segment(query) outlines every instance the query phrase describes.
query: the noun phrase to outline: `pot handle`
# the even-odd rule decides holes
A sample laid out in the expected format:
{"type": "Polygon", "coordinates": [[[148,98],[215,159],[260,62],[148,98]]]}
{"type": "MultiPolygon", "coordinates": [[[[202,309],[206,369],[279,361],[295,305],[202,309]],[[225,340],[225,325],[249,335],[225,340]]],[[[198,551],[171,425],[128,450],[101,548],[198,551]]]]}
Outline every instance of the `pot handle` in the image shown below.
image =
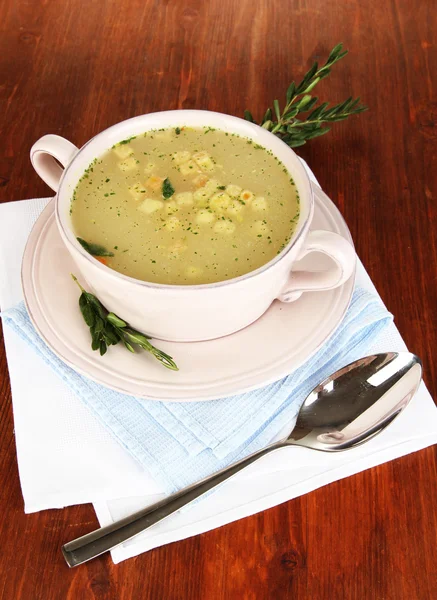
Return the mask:
{"type": "Polygon", "coordinates": [[[42,137],[32,146],[30,153],[30,158],[33,166],[38,175],[42,178],[44,182],[56,192],[58,191],[59,183],[61,177],[64,169],[70,162],[79,149],[69,141],[57,135],[48,134],[42,137]]]}
{"type": "Polygon", "coordinates": [[[283,302],[290,302],[299,298],[304,291],[317,291],[333,289],[345,283],[354,273],[356,261],[356,255],[353,245],[336,233],[328,231],[317,230],[309,232],[306,240],[305,247],[299,256],[299,260],[311,252],[319,252],[328,255],[335,263],[333,268],[322,271],[292,271],[287,282],[277,299],[283,302]]]}

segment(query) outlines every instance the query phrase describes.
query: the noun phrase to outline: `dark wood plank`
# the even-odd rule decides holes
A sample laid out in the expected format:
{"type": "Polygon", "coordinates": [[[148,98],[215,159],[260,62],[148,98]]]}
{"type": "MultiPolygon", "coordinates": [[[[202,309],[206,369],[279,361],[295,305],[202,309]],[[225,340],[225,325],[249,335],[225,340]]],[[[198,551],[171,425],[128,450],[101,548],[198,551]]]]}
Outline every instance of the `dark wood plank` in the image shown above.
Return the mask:
{"type": "MultiPolygon", "coordinates": [[[[107,126],[125,118],[151,111],[178,108],[205,108],[239,115],[248,107],[259,116],[274,97],[281,97],[292,75],[301,76],[313,59],[324,58],[334,44],[341,40],[352,53],[320,87],[320,95],[335,102],[358,92],[370,107],[370,113],[333,127],[332,133],[299,149],[347,219],[360,255],[411,349],[424,359],[425,379],[434,396],[437,391],[437,330],[435,314],[437,303],[436,115],[435,82],[431,76],[436,73],[435,8],[432,0],[349,1],[325,0],[241,1],[219,0],[101,2],[4,0],[0,5],[0,108],[1,112],[0,201],[47,195],[51,193],[31,169],[28,157],[30,145],[44,133],[57,133],[80,145],[107,126]]],[[[97,523],[90,505],[24,516],[15,455],[10,391],[3,346],[0,352],[0,451],[1,493],[0,598],[5,600],[112,599],[291,599],[424,600],[437,598],[437,486],[435,449],[428,449],[334,484],[263,513],[194,538],[160,548],[115,567],[106,556],[75,570],[67,570],[58,548],[65,541],[87,531],[97,523]]]]}

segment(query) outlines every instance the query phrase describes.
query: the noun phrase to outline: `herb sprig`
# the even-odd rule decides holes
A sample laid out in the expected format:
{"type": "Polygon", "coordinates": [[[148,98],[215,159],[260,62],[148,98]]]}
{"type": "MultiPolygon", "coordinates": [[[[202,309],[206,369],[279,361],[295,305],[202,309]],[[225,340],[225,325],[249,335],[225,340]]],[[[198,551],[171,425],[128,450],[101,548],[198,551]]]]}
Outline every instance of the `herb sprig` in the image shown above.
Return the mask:
{"type": "Polygon", "coordinates": [[[91,346],[94,351],[99,351],[102,356],[106,353],[109,346],[118,344],[121,341],[128,351],[135,353],[135,345],[150,353],[167,368],[177,372],[178,368],[172,357],[157,348],[150,343],[150,336],[137,331],[130,327],[128,323],[113,313],[108,311],[98,299],[98,298],[84,289],[76,278],[73,274],[71,276],[82,292],[79,299],[79,306],[85,322],[90,329],[91,337],[91,346]]]}
{"type": "MultiPolygon", "coordinates": [[[[316,61],[298,85],[294,81],[289,85],[286,95],[286,103],[282,112],[277,98],[273,103],[273,111],[269,107],[259,125],[276,135],[291,147],[298,147],[303,145],[309,140],[327,133],[331,129],[323,124],[344,120],[353,114],[359,114],[369,108],[362,104],[359,97],[355,98],[350,97],[343,102],[329,108],[329,102],[324,102],[315,108],[319,98],[309,94],[319,82],[330,74],[332,66],[346,55],[348,51],[343,49],[342,42],[333,48],[325,64],[320,69],[316,61]]],[[[243,115],[246,120],[257,123],[250,111],[246,110],[243,115]]]]}

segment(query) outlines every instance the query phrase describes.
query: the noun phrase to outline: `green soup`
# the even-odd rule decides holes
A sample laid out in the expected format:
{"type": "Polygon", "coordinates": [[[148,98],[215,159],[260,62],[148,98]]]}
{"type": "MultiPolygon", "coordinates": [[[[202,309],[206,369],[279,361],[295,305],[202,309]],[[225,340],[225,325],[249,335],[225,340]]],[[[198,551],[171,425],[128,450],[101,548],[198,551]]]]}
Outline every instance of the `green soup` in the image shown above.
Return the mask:
{"type": "Polygon", "coordinates": [[[110,256],[101,259],[110,268],[137,279],[164,284],[203,284],[235,278],[258,268],[274,258],[289,241],[299,219],[299,196],[290,173],[271,152],[243,137],[210,128],[194,128],[183,127],[148,132],[121,142],[93,161],[79,182],[74,192],[71,207],[72,222],[77,237],[85,240],[92,253],[101,255],[102,249],[93,250],[95,244],[104,248],[110,256]]]}

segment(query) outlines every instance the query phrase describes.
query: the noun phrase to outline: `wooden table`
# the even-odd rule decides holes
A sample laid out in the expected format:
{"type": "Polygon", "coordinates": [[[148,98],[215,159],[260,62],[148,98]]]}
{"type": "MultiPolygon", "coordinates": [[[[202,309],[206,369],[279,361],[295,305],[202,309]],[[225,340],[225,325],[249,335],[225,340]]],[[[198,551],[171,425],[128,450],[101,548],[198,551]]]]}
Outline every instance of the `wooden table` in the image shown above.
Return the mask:
{"type": "MultiPolygon", "coordinates": [[[[3,0],[0,6],[0,95],[2,120],[0,170],[0,200],[5,201],[48,195],[49,191],[32,170],[28,157],[30,145],[44,133],[61,134],[79,146],[99,131],[120,120],[151,111],[181,108],[202,108],[240,115],[249,107],[258,117],[275,97],[282,98],[290,79],[301,76],[315,59],[323,60],[336,42],[343,41],[351,53],[319,87],[322,99],[341,100],[360,93],[370,112],[334,126],[332,132],[299,149],[348,222],[360,256],[410,348],[424,359],[425,380],[434,396],[437,391],[437,309],[436,103],[431,76],[436,73],[435,6],[432,0],[309,0],[233,0],[134,0],[46,1],[3,0]]],[[[107,555],[72,571],[66,568],[59,545],[97,526],[92,506],[73,507],[25,516],[17,471],[10,392],[4,348],[0,353],[1,420],[0,597],[5,600],[169,599],[418,600],[437,599],[437,492],[436,451],[433,447],[339,482],[265,512],[199,536],[158,549],[114,567],[107,555]]]]}

